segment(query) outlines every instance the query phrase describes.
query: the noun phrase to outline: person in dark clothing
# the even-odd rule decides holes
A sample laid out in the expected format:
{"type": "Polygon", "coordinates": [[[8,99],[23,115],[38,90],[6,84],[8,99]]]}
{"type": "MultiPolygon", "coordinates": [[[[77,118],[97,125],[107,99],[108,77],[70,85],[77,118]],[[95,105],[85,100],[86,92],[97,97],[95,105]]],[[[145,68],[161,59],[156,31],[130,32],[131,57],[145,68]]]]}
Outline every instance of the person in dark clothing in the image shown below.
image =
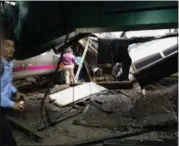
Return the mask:
{"type": "Polygon", "coordinates": [[[112,75],[114,79],[115,80],[119,80],[119,77],[122,72],[122,63],[119,63],[119,62],[115,64],[112,68],[112,75]]]}
{"type": "MultiPolygon", "coordinates": [[[[114,53],[115,51],[114,56],[114,61],[117,62],[121,62],[122,64],[122,74],[121,72],[120,77],[118,77],[120,81],[124,81],[123,80],[129,81],[128,75],[129,77],[129,71],[132,61],[130,55],[129,57],[128,46],[130,46],[126,43],[124,43],[124,44],[119,41],[116,39],[114,39],[113,45],[114,53]]],[[[120,37],[126,39],[126,34],[127,33],[123,32],[120,37]]]]}
{"type": "Polygon", "coordinates": [[[122,65],[122,72],[118,78],[118,80],[122,81],[124,80],[129,81],[128,75],[129,77],[129,71],[132,61],[130,55],[129,57],[128,47],[130,44],[129,40],[128,42],[126,36],[126,32],[123,32],[120,37],[120,39],[98,39],[99,47],[98,45],[99,50],[98,54],[98,63],[100,64],[104,64],[108,63],[115,64],[118,62],[120,62],[122,65]]]}
{"type": "Polygon", "coordinates": [[[128,50],[127,51],[128,46],[122,45],[121,44],[118,48],[120,49],[119,55],[120,54],[118,57],[117,62],[121,62],[122,64],[122,73],[121,73],[119,78],[121,82],[123,80],[129,81],[128,75],[129,77],[129,71],[132,61],[129,55],[128,50]]]}

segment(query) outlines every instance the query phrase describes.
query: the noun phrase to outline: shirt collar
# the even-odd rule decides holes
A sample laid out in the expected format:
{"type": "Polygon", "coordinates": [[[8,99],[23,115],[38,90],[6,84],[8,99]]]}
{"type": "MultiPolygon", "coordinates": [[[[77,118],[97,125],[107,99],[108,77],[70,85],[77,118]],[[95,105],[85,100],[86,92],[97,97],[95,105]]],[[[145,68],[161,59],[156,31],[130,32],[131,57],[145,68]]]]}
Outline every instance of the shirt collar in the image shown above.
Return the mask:
{"type": "Polygon", "coordinates": [[[1,58],[1,59],[4,64],[5,65],[9,65],[7,66],[12,65],[12,60],[10,61],[8,61],[2,57],[1,58]]]}

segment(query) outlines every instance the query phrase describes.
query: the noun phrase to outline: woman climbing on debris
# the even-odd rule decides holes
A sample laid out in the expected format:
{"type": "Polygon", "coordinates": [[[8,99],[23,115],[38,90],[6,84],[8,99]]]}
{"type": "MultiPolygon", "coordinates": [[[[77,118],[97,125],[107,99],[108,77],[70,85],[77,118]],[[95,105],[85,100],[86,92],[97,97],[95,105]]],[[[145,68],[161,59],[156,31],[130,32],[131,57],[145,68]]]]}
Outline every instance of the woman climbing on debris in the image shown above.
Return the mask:
{"type": "Polygon", "coordinates": [[[71,48],[67,48],[65,51],[64,55],[63,56],[62,61],[63,67],[65,71],[65,74],[66,84],[71,84],[75,83],[74,74],[75,57],[73,54],[72,50],[71,48]]]}

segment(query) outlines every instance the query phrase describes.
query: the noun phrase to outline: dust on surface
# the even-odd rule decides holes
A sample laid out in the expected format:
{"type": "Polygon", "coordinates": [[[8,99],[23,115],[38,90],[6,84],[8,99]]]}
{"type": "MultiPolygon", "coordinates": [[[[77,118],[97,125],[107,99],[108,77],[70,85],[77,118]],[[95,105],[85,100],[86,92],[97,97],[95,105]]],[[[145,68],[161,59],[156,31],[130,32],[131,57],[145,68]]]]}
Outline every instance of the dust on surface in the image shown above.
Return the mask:
{"type": "MultiPolygon", "coordinates": [[[[81,141],[93,139],[102,137],[107,136],[113,134],[122,134],[127,132],[128,131],[123,129],[121,132],[119,129],[111,129],[103,127],[104,128],[98,128],[79,125],[77,125],[73,124],[74,121],[82,116],[82,114],[79,114],[79,115],[61,122],[54,126],[42,131],[41,133],[44,137],[42,141],[38,143],[33,141],[31,137],[28,137],[22,133],[18,131],[14,130],[13,133],[18,145],[43,145],[62,144],[62,145],[69,142],[77,141],[81,140],[81,141]]],[[[39,112],[39,108],[41,100],[39,100],[43,97],[44,91],[45,90],[40,90],[37,94],[37,92],[27,92],[26,94],[28,95],[26,99],[26,110],[22,113],[17,113],[16,112],[15,117],[22,121],[30,127],[34,127],[32,126],[36,121],[40,120],[39,112]]],[[[158,132],[154,131],[142,135],[140,136],[136,136],[128,138],[125,139],[128,140],[137,139],[150,140],[159,140],[159,141],[163,139],[177,139],[177,131],[167,132],[158,132]]],[[[148,90],[147,88],[147,93],[148,95],[153,97],[160,94],[161,95],[166,97],[164,98],[169,98],[169,101],[172,103],[173,100],[176,100],[176,98],[169,97],[168,90],[165,95],[164,92],[171,85],[173,85],[173,81],[170,85],[167,85],[165,81],[161,81],[160,86],[155,84],[156,85],[151,85],[151,86],[148,90]],[[165,83],[164,85],[161,83],[165,83]]],[[[54,106],[47,101],[46,102],[49,112],[52,113],[58,114],[64,110],[64,109],[59,108],[54,106]]],[[[178,89],[175,89],[175,92],[178,92],[178,89]]],[[[127,92],[129,94],[133,94],[131,91],[131,93],[127,92]]],[[[176,104],[176,102],[173,102],[173,104],[176,104]]],[[[179,107],[176,105],[172,105],[175,106],[179,107]]],[[[176,96],[176,94],[173,95],[176,96]]]]}

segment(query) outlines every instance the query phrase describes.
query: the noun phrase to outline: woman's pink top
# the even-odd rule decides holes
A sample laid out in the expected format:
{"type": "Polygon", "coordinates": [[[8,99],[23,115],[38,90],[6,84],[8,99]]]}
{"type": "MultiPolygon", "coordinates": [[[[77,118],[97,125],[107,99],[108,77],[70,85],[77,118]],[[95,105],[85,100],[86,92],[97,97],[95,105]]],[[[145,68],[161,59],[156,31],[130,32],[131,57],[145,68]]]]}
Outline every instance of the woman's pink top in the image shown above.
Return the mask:
{"type": "Polygon", "coordinates": [[[63,56],[62,60],[62,64],[66,65],[70,65],[75,63],[75,56],[71,53],[65,53],[63,56]]]}

